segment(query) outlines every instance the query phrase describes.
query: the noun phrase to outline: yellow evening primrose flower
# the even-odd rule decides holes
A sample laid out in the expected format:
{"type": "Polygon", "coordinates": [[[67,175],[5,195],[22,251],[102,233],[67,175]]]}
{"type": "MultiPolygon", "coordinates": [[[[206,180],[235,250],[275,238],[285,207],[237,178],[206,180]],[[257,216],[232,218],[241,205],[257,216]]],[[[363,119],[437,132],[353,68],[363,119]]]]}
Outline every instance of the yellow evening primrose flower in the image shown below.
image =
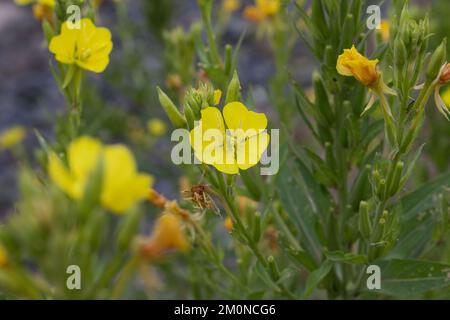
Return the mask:
{"type": "Polygon", "coordinates": [[[218,170],[227,174],[238,174],[239,170],[246,170],[258,163],[262,155],[267,148],[269,141],[269,134],[266,132],[267,122],[266,114],[249,111],[246,106],[239,102],[231,102],[226,105],[223,110],[223,116],[219,109],[215,107],[208,107],[202,110],[200,123],[190,132],[190,143],[197,159],[206,164],[212,165],[218,170]]]}
{"type": "Polygon", "coordinates": [[[150,120],[149,120],[147,124],[147,127],[149,131],[152,135],[157,137],[162,136],[166,133],[167,129],[165,122],[158,118],[154,118],[150,120]]]}
{"type": "Polygon", "coordinates": [[[55,55],[56,60],[64,64],[74,64],[84,69],[98,73],[103,72],[109,63],[109,55],[113,46],[111,39],[111,32],[106,28],[96,27],[90,19],[86,18],[80,20],[81,25],[80,29],[69,29],[68,22],[63,23],[60,34],[52,38],[48,49],[55,55]]]}
{"type": "Polygon", "coordinates": [[[280,0],[256,0],[255,5],[247,6],[244,11],[244,17],[253,22],[257,23],[262,21],[268,17],[274,16],[280,9],[280,0]]]}
{"type": "Polygon", "coordinates": [[[142,255],[148,258],[156,258],[167,251],[172,250],[186,251],[189,247],[189,244],[183,231],[180,218],[171,213],[165,213],[156,220],[151,237],[141,246],[140,250],[142,255]]]}
{"type": "Polygon", "coordinates": [[[231,13],[237,10],[238,10],[241,5],[241,1],[239,0],[223,0],[223,9],[227,12],[231,13]]]}
{"type": "Polygon", "coordinates": [[[390,22],[387,20],[382,20],[378,29],[377,30],[381,35],[382,38],[384,42],[388,42],[389,41],[390,33],[390,22]]]}
{"type": "Polygon", "coordinates": [[[65,192],[73,199],[80,199],[83,195],[88,182],[100,162],[102,163],[102,188],[100,198],[102,206],[116,213],[122,213],[128,210],[131,206],[140,201],[146,199],[149,187],[152,185],[152,177],[146,174],[138,173],[136,167],[135,159],[129,150],[124,145],[102,145],[100,141],[89,137],[80,137],[70,144],[67,151],[68,166],[66,167],[61,161],[55,153],[49,154],[48,171],[51,179],[65,192]]]}
{"type": "Polygon", "coordinates": [[[21,126],[14,126],[9,128],[0,134],[0,150],[3,149],[9,149],[21,143],[25,137],[26,133],[25,129],[21,126]]]}
{"type": "Polygon", "coordinates": [[[55,0],[14,0],[16,4],[20,5],[24,5],[35,4],[45,5],[51,8],[54,8],[55,4],[55,0]]]}
{"type": "Polygon", "coordinates": [[[1,268],[7,265],[8,261],[7,253],[6,250],[0,242],[0,268],[1,268]]]}
{"type": "Polygon", "coordinates": [[[351,49],[344,49],[344,53],[339,56],[337,62],[337,70],[339,74],[346,76],[351,76],[355,77],[358,81],[365,85],[370,87],[376,85],[380,77],[380,73],[378,71],[376,67],[379,62],[379,59],[374,60],[370,60],[365,57],[358,52],[354,45],[353,45],[351,49]]]}

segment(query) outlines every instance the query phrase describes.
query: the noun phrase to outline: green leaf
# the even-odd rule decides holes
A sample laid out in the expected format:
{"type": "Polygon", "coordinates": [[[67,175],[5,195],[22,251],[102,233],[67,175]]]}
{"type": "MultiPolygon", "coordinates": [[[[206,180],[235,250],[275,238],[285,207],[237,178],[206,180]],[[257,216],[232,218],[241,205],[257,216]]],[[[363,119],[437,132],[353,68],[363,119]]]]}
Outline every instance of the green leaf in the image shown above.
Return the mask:
{"type": "Polygon", "coordinates": [[[380,267],[381,271],[381,288],[378,292],[383,294],[399,296],[411,296],[420,297],[421,294],[431,290],[446,288],[450,288],[450,264],[445,264],[441,263],[415,260],[411,260],[393,259],[394,260],[381,261],[373,263],[380,267]]]}
{"type": "Polygon", "coordinates": [[[406,257],[418,257],[432,238],[432,232],[435,222],[430,213],[425,212],[433,208],[435,204],[434,198],[443,188],[450,185],[450,171],[425,184],[414,191],[402,197],[394,208],[400,212],[400,224],[401,226],[397,244],[389,254],[389,257],[401,258],[406,257]]]}
{"type": "Polygon", "coordinates": [[[325,256],[331,261],[335,262],[339,262],[351,264],[367,264],[368,262],[368,257],[365,255],[359,255],[351,253],[346,253],[342,251],[333,251],[331,252],[325,252],[325,256]]]}
{"type": "Polygon", "coordinates": [[[310,274],[306,282],[304,294],[303,292],[303,299],[308,299],[311,294],[313,291],[328,274],[331,270],[332,268],[332,264],[330,261],[326,260],[321,266],[310,274]]]}
{"type": "Polygon", "coordinates": [[[277,190],[281,200],[281,204],[287,212],[290,218],[295,225],[301,236],[303,245],[306,251],[318,261],[320,260],[321,252],[321,245],[317,234],[315,230],[316,223],[318,220],[305,191],[305,186],[297,166],[290,161],[283,161],[276,179],[277,190]]]}

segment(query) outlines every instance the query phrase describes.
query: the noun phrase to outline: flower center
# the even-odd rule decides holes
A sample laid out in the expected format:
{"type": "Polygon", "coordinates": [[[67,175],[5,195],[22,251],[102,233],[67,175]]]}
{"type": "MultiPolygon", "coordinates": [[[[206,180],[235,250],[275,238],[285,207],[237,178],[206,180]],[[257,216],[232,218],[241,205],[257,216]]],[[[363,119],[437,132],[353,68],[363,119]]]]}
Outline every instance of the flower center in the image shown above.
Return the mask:
{"type": "Polygon", "coordinates": [[[87,60],[92,54],[92,50],[89,48],[87,48],[82,50],[80,55],[80,59],[83,61],[87,60]]]}

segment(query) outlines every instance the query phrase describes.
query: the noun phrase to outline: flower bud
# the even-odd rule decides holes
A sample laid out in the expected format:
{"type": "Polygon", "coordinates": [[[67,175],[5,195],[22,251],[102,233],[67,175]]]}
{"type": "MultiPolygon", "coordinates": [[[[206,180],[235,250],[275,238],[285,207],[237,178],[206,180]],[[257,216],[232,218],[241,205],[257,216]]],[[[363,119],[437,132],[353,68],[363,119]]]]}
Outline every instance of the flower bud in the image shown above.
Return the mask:
{"type": "Polygon", "coordinates": [[[181,128],[186,126],[186,120],[183,116],[169,97],[158,87],[157,86],[157,90],[160,103],[162,106],[172,124],[175,128],[181,128]]]}
{"type": "Polygon", "coordinates": [[[359,231],[364,240],[369,240],[372,232],[372,229],[369,214],[369,209],[368,204],[365,200],[360,202],[359,212],[358,223],[359,231]]]}
{"type": "Polygon", "coordinates": [[[231,102],[238,101],[240,100],[240,91],[241,87],[238,75],[236,71],[235,71],[231,80],[228,86],[226,95],[225,104],[225,105],[231,102]]]}
{"type": "Polygon", "coordinates": [[[446,40],[445,38],[437,49],[436,49],[431,58],[426,72],[426,80],[431,82],[431,81],[435,80],[438,76],[441,68],[445,61],[446,57],[446,40]]]}

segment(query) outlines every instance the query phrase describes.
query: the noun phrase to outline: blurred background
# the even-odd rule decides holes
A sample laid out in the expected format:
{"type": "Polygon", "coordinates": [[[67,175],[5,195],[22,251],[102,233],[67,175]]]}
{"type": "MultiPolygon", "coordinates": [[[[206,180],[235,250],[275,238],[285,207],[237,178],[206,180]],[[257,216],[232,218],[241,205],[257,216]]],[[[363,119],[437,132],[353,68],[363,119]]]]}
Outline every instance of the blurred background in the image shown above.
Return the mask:
{"type": "MultiPolygon", "coordinates": [[[[199,18],[196,0],[127,0],[119,6],[110,0],[99,1],[99,13],[96,24],[109,27],[112,32],[114,46],[109,67],[102,75],[90,74],[84,92],[84,112],[89,119],[95,119],[83,130],[108,142],[123,142],[132,148],[139,160],[139,167],[157,177],[157,188],[170,197],[177,195],[180,171],[170,160],[171,147],[169,126],[156,97],[156,85],[170,89],[173,95],[182,90],[181,84],[192,82],[197,71],[193,40],[195,25],[199,18]],[[174,48],[173,43],[182,43],[181,47],[174,48]]],[[[21,125],[27,130],[23,150],[33,159],[38,145],[34,129],[51,141],[58,127],[58,120],[66,111],[65,101],[54,82],[49,66],[51,57],[43,37],[40,22],[34,17],[30,6],[18,6],[11,0],[0,0],[0,133],[14,125],[21,125]]],[[[222,4],[220,0],[216,0],[216,26],[220,32],[222,43],[236,45],[245,31],[239,55],[238,69],[243,89],[251,93],[255,109],[270,113],[272,106],[269,88],[277,70],[276,60],[264,34],[242,16],[243,8],[254,1],[241,1],[241,6],[225,17],[220,14],[222,4]]],[[[427,179],[449,168],[450,146],[449,140],[450,126],[433,108],[429,108],[431,118],[421,139],[427,143],[417,179],[427,179]]],[[[13,204],[18,195],[15,187],[17,163],[15,153],[0,149],[0,218],[13,209],[13,204]]],[[[419,17],[430,11],[432,27],[436,35],[431,41],[439,42],[442,37],[450,34],[450,7],[447,0],[413,1],[414,6],[412,10],[419,17]]],[[[307,89],[310,85],[311,75],[316,65],[299,39],[294,45],[286,66],[296,80],[307,89]]],[[[385,18],[389,16],[391,1],[385,1],[382,7],[385,18]]],[[[303,137],[299,128],[299,143],[308,142],[308,137],[303,137]]]]}

